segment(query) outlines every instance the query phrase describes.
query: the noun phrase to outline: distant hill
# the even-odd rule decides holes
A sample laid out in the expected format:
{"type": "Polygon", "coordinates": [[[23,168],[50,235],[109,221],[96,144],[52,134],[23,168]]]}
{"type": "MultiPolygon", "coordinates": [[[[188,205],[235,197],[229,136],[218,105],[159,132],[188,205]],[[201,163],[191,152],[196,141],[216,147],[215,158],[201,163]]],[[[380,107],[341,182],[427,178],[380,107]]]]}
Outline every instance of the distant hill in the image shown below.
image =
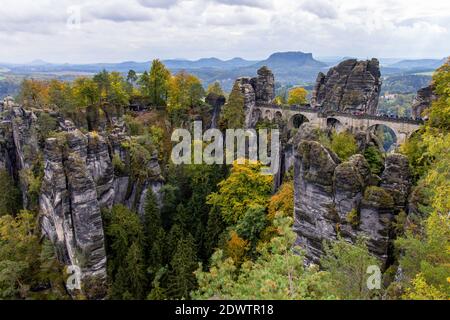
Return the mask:
{"type": "Polygon", "coordinates": [[[387,67],[391,68],[399,69],[420,70],[434,70],[438,68],[444,64],[446,59],[419,59],[415,60],[402,60],[398,62],[392,64],[387,67]]]}
{"type": "MultiPolygon", "coordinates": [[[[184,70],[197,76],[207,85],[215,81],[220,81],[225,90],[230,90],[235,79],[242,76],[253,77],[261,66],[266,65],[274,72],[277,82],[281,84],[301,84],[314,82],[319,71],[328,69],[327,64],[314,59],[311,53],[295,52],[279,52],[273,54],[263,61],[258,61],[246,60],[238,57],[228,60],[223,60],[215,58],[205,58],[197,60],[174,59],[168,60],[163,60],[164,64],[174,73],[184,70]]],[[[72,64],[53,64],[42,61],[36,61],[32,64],[12,65],[3,65],[9,69],[11,73],[24,75],[31,74],[35,76],[39,74],[59,74],[96,73],[104,69],[108,71],[116,71],[125,73],[132,69],[139,73],[150,69],[151,61],[143,62],[126,61],[119,63],[72,64]]]]}
{"type": "MultiPolygon", "coordinates": [[[[315,81],[319,72],[326,72],[333,65],[345,59],[341,57],[329,57],[323,62],[315,59],[311,53],[297,52],[278,52],[261,61],[247,60],[240,58],[235,58],[228,60],[222,60],[214,57],[195,60],[177,59],[163,60],[166,66],[174,73],[185,70],[199,77],[203,82],[205,86],[215,81],[219,81],[226,91],[230,90],[236,78],[245,76],[253,77],[261,66],[267,66],[273,71],[278,85],[312,85],[315,81]]],[[[87,75],[99,72],[104,69],[110,71],[116,71],[126,74],[131,68],[139,73],[150,69],[151,61],[140,62],[130,61],[115,63],[71,64],[53,64],[38,59],[28,64],[8,64],[0,63],[0,69],[12,75],[43,77],[47,78],[53,75],[66,79],[70,79],[81,74],[87,75]]],[[[381,70],[383,75],[405,75],[431,71],[437,68],[444,63],[444,59],[396,60],[391,59],[386,61],[381,70]]],[[[394,81],[398,84],[398,80],[394,81]]]]}

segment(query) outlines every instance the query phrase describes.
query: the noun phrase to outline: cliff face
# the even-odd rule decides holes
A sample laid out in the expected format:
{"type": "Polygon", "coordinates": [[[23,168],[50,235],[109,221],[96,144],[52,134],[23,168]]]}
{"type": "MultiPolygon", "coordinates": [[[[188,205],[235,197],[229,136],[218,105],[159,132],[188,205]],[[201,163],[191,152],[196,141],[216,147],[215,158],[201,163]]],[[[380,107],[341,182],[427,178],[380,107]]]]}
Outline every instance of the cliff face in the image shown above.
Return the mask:
{"type": "Polygon", "coordinates": [[[254,110],[255,106],[259,106],[272,103],[275,97],[275,82],[273,73],[268,68],[264,66],[257,71],[258,76],[253,78],[244,77],[236,80],[236,84],[238,85],[244,98],[245,120],[245,124],[246,128],[253,127],[256,123],[259,117],[255,117],[254,110]]]}
{"type": "Polygon", "coordinates": [[[317,108],[321,108],[325,111],[336,111],[352,113],[355,112],[361,112],[369,114],[375,114],[378,105],[378,101],[381,85],[381,77],[378,60],[374,59],[365,61],[358,61],[355,59],[351,59],[342,62],[338,65],[330,69],[326,75],[320,72],[317,78],[311,101],[311,105],[317,108]]]}
{"type": "Polygon", "coordinates": [[[413,102],[412,109],[412,115],[414,119],[417,119],[422,118],[422,114],[424,110],[428,109],[431,105],[432,102],[437,99],[437,98],[434,93],[433,94],[434,89],[432,85],[419,89],[416,96],[413,102]]]}
{"type": "Polygon", "coordinates": [[[43,168],[43,174],[38,202],[39,217],[43,234],[50,239],[55,246],[59,260],[66,265],[76,265],[81,268],[82,286],[84,293],[90,298],[102,298],[106,293],[106,258],[103,227],[101,213],[101,208],[109,208],[118,203],[125,204],[142,215],[146,193],[150,187],[158,195],[162,180],[156,154],[146,163],[142,163],[142,168],[148,168],[149,178],[142,182],[135,181],[129,171],[117,172],[112,164],[114,156],[127,166],[132,155],[130,150],[124,145],[131,140],[123,123],[120,119],[107,131],[84,133],[75,127],[71,121],[65,120],[56,114],[45,114],[56,122],[56,136],[40,141],[39,134],[44,127],[39,120],[42,114],[24,110],[18,106],[9,106],[1,113],[0,140],[0,165],[5,169],[18,181],[23,193],[25,207],[31,206],[27,184],[22,180],[23,173],[32,168],[40,161],[43,168]]]}
{"type": "Polygon", "coordinates": [[[366,160],[362,155],[354,155],[347,162],[342,162],[334,153],[315,141],[304,139],[297,146],[294,163],[295,209],[295,216],[294,229],[298,235],[297,244],[305,249],[309,261],[317,263],[323,253],[323,242],[337,239],[338,235],[351,242],[355,241],[357,237],[362,236],[367,237],[369,250],[385,263],[389,260],[391,242],[394,236],[391,224],[397,214],[405,208],[411,181],[407,159],[403,156],[398,154],[388,155],[385,161],[386,168],[380,178],[372,175],[366,160]]]}

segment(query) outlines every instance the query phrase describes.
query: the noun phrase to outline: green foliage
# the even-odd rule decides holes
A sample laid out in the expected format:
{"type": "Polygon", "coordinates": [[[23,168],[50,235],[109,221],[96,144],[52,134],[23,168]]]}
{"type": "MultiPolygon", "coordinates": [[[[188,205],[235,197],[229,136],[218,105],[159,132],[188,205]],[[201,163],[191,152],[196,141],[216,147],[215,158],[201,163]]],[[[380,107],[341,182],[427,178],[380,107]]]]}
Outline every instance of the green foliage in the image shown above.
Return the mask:
{"type": "Polygon", "coordinates": [[[0,170],[0,216],[11,214],[15,214],[19,211],[22,206],[22,196],[20,190],[15,186],[14,182],[6,170],[0,170]]]}
{"type": "Polygon", "coordinates": [[[394,205],[394,201],[392,197],[386,190],[381,187],[374,186],[371,186],[367,187],[364,193],[364,200],[368,202],[372,202],[376,205],[381,206],[379,207],[392,208],[394,205]]]}
{"type": "Polygon", "coordinates": [[[165,242],[165,231],[162,226],[160,212],[156,197],[152,190],[148,188],[144,210],[144,231],[146,239],[145,245],[146,245],[148,271],[153,275],[156,275],[157,271],[163,266],[163,258],[165,242]]]}
{"type": "Polygon", "coordinates": [[[113,299],[141,299],[144,297],[146,285],[145,266],[143,250],[144,240],[144,233],[141,222],[136,213],[121,205],[115,205],[110,212],[106,213],[105,220],[107,222],[105,230],[106,232],[108,249],[108,273],[111,284],[109,297],[113,299]]]}
{"type": "Polygon", "coordinates": [[[422,220],[406,223],[404,236],[396,241],[396,246],[403,253],[399,262],[405,276],[401,284],[406,289],[403,298],[408,299],[448,299],[450,295],[450,287],[448,283],[450,276],[450,248],[450,200],[448,196],[450,192],[450,140],[450,64],[449,61],[437,70],[433,76],[434,87],[438,98],[426,112],[430,117],[423,127],[401,150],[408,155],[418,180],[421,196],[426,198],[420,202],[426,207],[420,210],[427,214],[422,220]]]}
{"type": "Polygon", "coordinates": [[[212,83],[208,86],[206,94],[214,94],[217,96],[224,96],[224,93],[219,82],[218,81],[214,81],[216,82],[212,83]]]}
{"type": "Polygon", "coordinates": [[[243,128],[245,120],[244,105],[244,99],[243,95],[240,90],[239,85],[236,83],[233,87],[228,100],[222,109],[220,120],[221,126],[223,128],[234,129],[243,128]]]}
{"type": "Polygon", "coordinates": [[[197,268],[197,263],[195,243],[192,235],[188,234],[186,237],[179,239],[177,246],[170,263],[170,268],[168,280],[168,291],[173,298],[181,299],[183,298],[188,299],[191,291],[196,288],[196,280],[194,272],[197,268]]]}
{"type": "Polygon", "coordinates": [[[151,104],[157,106],[165,106],[167,102],[168,91],[169,85],[169,80],[171,75],[169,70],[166,68],[162,62],[157,59],[152,61],[151,69],[149,75],[149,85],[148,85],[150,100],[151,104]]]}
{"type": "Polygon", "coordinates": [[[36,217],[30,212],[26,211],[22,211],[15,217],[8,215],[0,217],[0,299],[61,299],[66,297],[64,291],[61,266],[57,262],[55,256],[54,248],[46,241],[41,244],[36,222],[36,217]],[[40,287],[40,291],[35,289],[40,287]]]}
{"type": "Polygon", "coordinates": [[[364,150],[364,156],[368,163],[372,174],[380,175],[384,169],[384,159],[382,154],[379,150],[379,149],[373,146],[370,146],[364,150]]]}
{"type": "Polygon", "coordinates": [[[367,281],[369,274],[366,273],[369,266],[376,266],[381,267],[376,258],[369,253],[364,239],[359,238],[354,245],[349,243],[342,239],[340,239],[330,244],[324,243],[325,254],[321,259],[321,266],[328,272],[330,284],[329,293],[341,299],[368,299],[372,297],[374,293],[369,290],[367,286],[367,281]]]}
{"type": "Polygon", "coordinates": [[[446,63],[435,72],[433,76],[434,89],[434,93],[438,96],[438,100],[434,102],[432,108],[430,108],[428,113],[429,117],[428,126],[442,130],[446,132],[450,131],[450,85],[450,58],[446,63]]]}
{"type": "Polygon", "coordinates": [[[330,147],[341,159],[346,160],[350,157],[358,152],[358,147],[354,136],[348,131],[338,133],[334,132],[332,133],[330,147]]]}
{"type": "Polygon", "coordinates": [[[118,153],[114,153],[112,160],[113,168],[114,168],[114,172],[116,176],[122,176],[127,174],[126,167],[125,163],[121,160],[120,156],[118,153]]]}
{"type": "Polygon", "coordinates": [[[260,233],[264,230],[268,223],[267,218],[266,207],[259,205],[252,205],[247,210],[242,218],[237,224],[235,228],[240,237],[247,239],[251,243],[253,247],[256,247],[256,243],[258,242],[260,237],[260,233]]]}
{"type": "Polygon", "coordinates": [[[51,116],[47,113],[42,113],[38,116],[37,123],[37,127],[39,131],[39,136],[41,141],[45,141],[49,137],[51,132],[55,130],[58,126],[58,124],[55,118],[51,116]]]}
{"type": "Polygon", "coordinates": [[[448,249],[450,246],[450,218],[446,215],[441,215],[434,211],[425,222],[425,230],[424,234],[415,234],[411,231],[407,230],[405,237],[398,239],[396,242],[397,247],[402,250],[403,254],[400,258],[400,265],[407,280],[412,282],[413,287],[409,292],[409,298],[412,298],[412,294],[419,290],[413,286],[418,286],[424,284],[431,286],[449,298],[450,296],[450,287],[447,280],[450,276],[449,264],[450,266],[450,253],[448,249]],[[419,283],[414,283],[415,278],[420,274],[419,283]]]}
{"type": "Polygon", "coordinates": [[[194,299],[280,299],[285,300],[289,299],[296,300],[334,298],[328,292],[330,288],[324,280],[326,273],[318,271],[315,267],[308,268],[304,267],[303,256],[298,254],[299,248],[292,248],[297,235],[291,230],[292,218],[278,216],[274,222],[280,234],[259,249],[259,257],[254,261],[245,261],[239,269],[231,257],[224,259],[223,250],[219,250],[212,256],[210,269],[206,272],[200,267],[195,273],[200,287],[191,294],[194,299]]]}
{"type": "Polygon", "coordinates": [[[247,165],[234,164],[229,177],[225,180],[219,183],[219,191],[209,195],[207,203],[220,207],[223,218],[226,223],[233,224],[237,223],[244,215],[251,206],[259,205],[266,207],[268,203],[268,199],[272,191],[272,185],[273,177],[260,174],[261,164],[254,165],[246,164],[247,165]]]}
{"type": "Polygon", "coordinates": [[[308,93],[307,90],[301,87],[290,89],[287,102],[290,105],[303,105],[307,103],[307,97],[308,93]]]}
{"type": "Polygon", "coordinates": [[[129,115],[125,115],[124,118],[124,120],[126,124],[128,129],[131,136],[137,136],[142,135],[145,133],[145,129],[144,125],[133,117],[129,115]]]}
{"type": "Polygon", "coordinates": [[[353,227],[357,227],[359,225],[360,221],[358,212],[356,209],[352,209],[347,215],[346,218],[347,222],[353,226],[353,227]]]}
{"type": "Polygon", "coordinates": [[[194,76],[183,71],[170,78],[169,85],[168,108],[169,113],[174,120],[181,120],[177,118],[180,113],[185,115],[191,109],[200,106],[205,95],[205,92],[201,84],[201,80],[194,76]]]}

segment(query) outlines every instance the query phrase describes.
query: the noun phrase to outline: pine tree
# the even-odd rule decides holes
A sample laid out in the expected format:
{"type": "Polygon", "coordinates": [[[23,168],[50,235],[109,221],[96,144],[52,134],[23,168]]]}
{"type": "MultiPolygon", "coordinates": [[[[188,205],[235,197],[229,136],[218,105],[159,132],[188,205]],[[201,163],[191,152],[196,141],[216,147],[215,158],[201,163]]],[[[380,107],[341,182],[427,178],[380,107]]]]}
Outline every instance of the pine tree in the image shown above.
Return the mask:
{"type": "Polygon", "coordinates": [[[179,241],[177,247],[171,260],[170,267],[171,268],[168,280],[168,291],[171,297],[177,299],[181,299],[183,298],[188,299],[190,296],[190,292],[196,288],[196,279],[194,273],[198,266],[197,261],[195,243],[193,236],[189,234],[185,238],[179,241]]]}
{"type": "Polygon", "coordinates": [[[223,108],[220,121],[221,123],[221,127],[232,129],[242,128],[244,124],[245,120],[244,105],[244,98],[241,92],[238,84],[236,83],[233,87],[229,97],[228,101],[223,108]]]}
{"type": "Polygon", "coordinates": [[[144,229],[146,240],[145,246],[147,255],[146,257],[148,269],[151,274],[155,274],[163,264],[163,255],[165,236],[165,232],[162,226],[160,211],[156,197],[152,190],[148,188],[144,212],[144,229]]]}
{"type": "Polygon", "coordinates": [[[109,277],[112,281],[110,297],[114,299],[142,299],[144,296],[144,291],[146,284],[144,256],[143,253],[144,233],[141,222],[137,214],[131,211],[123,205],[115,205],[108,217],[109,223],[106,227],[106,233],[110,251],[108,257],[108,265],[109,277]]]}

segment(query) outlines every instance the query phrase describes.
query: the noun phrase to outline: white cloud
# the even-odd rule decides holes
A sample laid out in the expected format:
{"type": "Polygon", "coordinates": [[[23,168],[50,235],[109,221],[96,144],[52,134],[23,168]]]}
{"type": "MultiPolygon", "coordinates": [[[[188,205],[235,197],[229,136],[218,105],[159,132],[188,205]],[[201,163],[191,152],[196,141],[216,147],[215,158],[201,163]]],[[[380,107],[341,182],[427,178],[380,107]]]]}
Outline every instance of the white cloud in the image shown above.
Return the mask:
{"type": "Polygon", "coordinates": [[[189,58],[216,56],[220,58],[239,56],[251,59],[261,59],[276,51],[298,50],[321,55],[334,55],[368,57],[442,57],[450,54],[450,5],[448,1],[428,0],[371,0],[360,2],[349,0],[142,0],[83,0],[79,1],[65,0],[2,0],[0,11],[0,40],[8,50],[0,50],[0,61],[30,61],[38,58],[56,62],[82,62],[136,60],[148,60],[155,57],[166,58],[184,57],[189,58]],[[74,5],[81,9],[81,28],[75,30],[65,27],[68,17],[67,8],[74,5]]]}

